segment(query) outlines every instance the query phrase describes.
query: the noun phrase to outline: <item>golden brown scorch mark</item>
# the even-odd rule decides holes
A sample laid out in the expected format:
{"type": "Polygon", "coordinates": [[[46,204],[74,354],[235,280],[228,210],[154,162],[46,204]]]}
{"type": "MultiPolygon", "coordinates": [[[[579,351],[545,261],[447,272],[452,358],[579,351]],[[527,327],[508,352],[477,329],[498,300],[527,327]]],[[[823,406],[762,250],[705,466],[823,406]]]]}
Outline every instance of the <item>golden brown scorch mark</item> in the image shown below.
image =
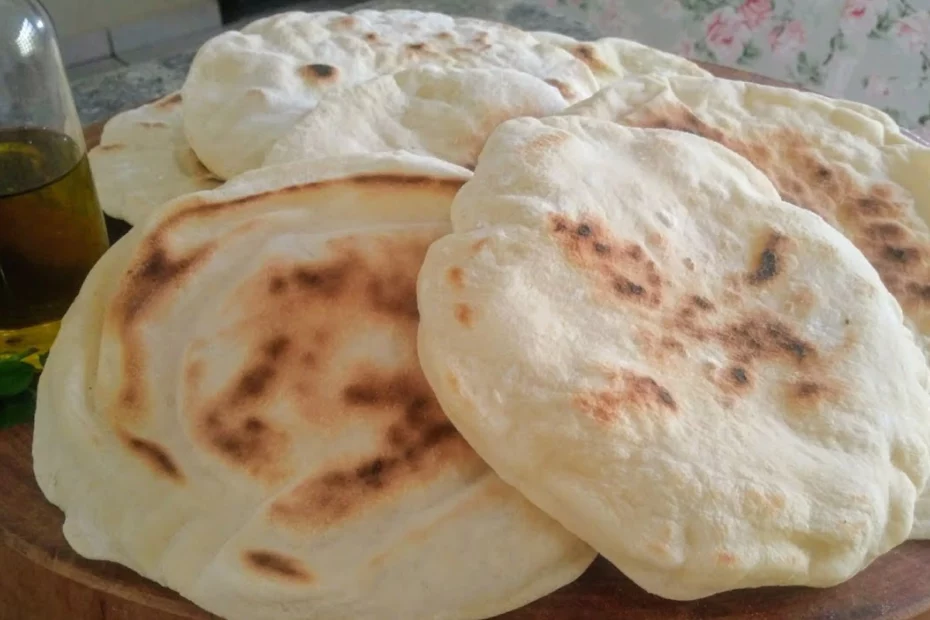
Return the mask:
{"type": "Polygon", "coordinates": [[[550,217],[550,229],[563,252],[572,263],[598,282],[601,290],[624,302],[656,309],[661,303],[663,295],[662,280],[655,263],[641,246],[632,242],[622,242],[613,238],[605,223],[589,220],[572,221],[564,216],[557,214],[550,217]]]}
{"type": "Polygon", "coordinates": [[[837,402],[840,397],[841,392],[835,385],[836,381],[831,381],[823,377],[809,377],[797,381],[787,386],[785,393],[786,402],[790,410],[802,413],[818,410],[825,405],[837,402]]]}
{"type": "Polygon", "coordinates": [[[338,69],[332,65],[322,64],[310,64],[299,67],[298,71],[301,77],[306,81],[315,83],[322,82],[334,81],[338,79],[339,75],[338,69]]]}
{"type": "Polygon", "coordinates": [[[570,51],[578,58],[584,62],[590,68],[596,72],[611,72],[611,67],[598,56],[596,48],[589,44],[583,43],[573,47],[570,51]]]}
{"type": "Polygon", "coordinates": [[[726,566],[735,566],[738,562],[738,558],[735,554],[728,552],[723,551],[717,553],[717,561],[719,565],[726,566]]]}
{"type": "Polygon", "coordinates": [[[446,382],[454,394],[459,395],[461,394],[461,387],[457,376],[451,371],[446,374],[446,382]]]}
{"type": "Polygon", "coordinates": [[[183,481],[184,477],[179,468],[174,460],[165,449],[153,441],[147,440],[132,436],[126,436],[124,440],[133,453],[142,459],[155,471],[160,474],[177,482],[183,481]]]}
{"type": "Polygon", "coordinates": [[[780,275],[784,267],[784,253],[788,244],[788,238],[780,233],[772,231],[765,239],[763,245],[756,258],[754,267],[747,277],[749,283],[753,285],[759,285],[770,282],[780,275]]]}
{"type": "Polygon", "coordinates": [[[333,523],[378,500],[399,493],[410,480],[435,475],[439,462],[477,462],[477,458],[442,412],[425,379],[417,368],[411,371],[387,375],[366,371],[344,389],[342,398],[350,406],[379,412],[396,411],[396,417],[386,428],[376,455],[309,478],[287,495],[277,500],[271,507],[272,518],[295,527],[333,523]]]}
{"type": "Polygon", "coordinates": [[[715,378],[715,382],[720,390],[725,394],[730,395],[741,395],[752,390],[755,382],[752,372],[744,366],[736,364],[722,369],[715,378]]]}
{"type": "Polygon", "coordinates": [[[455,305],[454,314],[457,321],[459,323],[464,327],[468,328],[472,327],[474,319],[474,310],[469,304],[463,303],[459,303],[455,305]]]}
{"type": "Polygon", "coordinates": [[[154,104],[155,107],[164,109],[165,108],[169,108],[179,104],[182,102],[182,97],[181,93],[174,93],[174,94],[160,100],[154,104]]]}
{"type": "Polygon", "coordinates": [[[758,362],[782,361],[803,368],[805,363],[813,363],[819,355],[812,344],[797,335],[793,329],[775,316],[766,316],[765,311],[759,311],[756,315],[726,325],[714,335],[733,360],[749,365],[758,362]]]}
{"type": "Polygon", "coordinates": [[[349,29],[354,28],[358,23],[358,19],[351,15],[346,15],[335,19],[332,22],[332,28],[337,29],[349,29]]]}
{"type": "Polygon", "coordinates": [[[529,162],[541,162],[562,144],[570,140],[571,136],[566,132],[552,131],[534,137],[526,146],[523,151],[525,160],[529,162]]]}
{"type": "Polygon", "coordinates": [[[546,83],[557,89],[562,96],[566,101],[571,102],[575,100],[576,96],[574,89],[570,85],[563,81],[554,78],[550,78],[545,80],[546,83]]]}
{"type": "Polygon", "coordinates": [[[248,567],[266,577],[301,583],[309,583],[314,581],[315,577],[303,564],[300,560],[280,553],[266,550],[253,550],[245,552],[242,559],[248,567]]]}
{"type": "MultiPolygon", "coordinates": [[[[240,402],[236,407],[225,411],[217,408],[208,412],[197,430],[199,435],[206,439],[212,449],[230,463],[247,471],[255,477],[276,479],[279,474],[278,465],[281,455],[289,445],[289,440],[286,434],[262,420],[259,413],[243,416],[241,410],[247,407],[240,402]]],[[[236,394],[240,398],[257,397],[253,394],[236,394]]],[[[244,389],[240,382],[236,392],[244,389]]]]}
{"type": "Polygon", "coordinates": [[[462,289],[464,286],[464,270],[458,266],[452,266],[447,272],[447,279],[452,286],[457,289],[462,289]]]}
{"type": "Polygon", "coordinates": [[[668,413],[677,412],[678,406],[670,391],[660,384],[654,379],[625,369],[613,375],[608,389],[579,394],[575,398],[575,405],[582,411],[590,415],[600,422],[609,423],[631,413],[658,412],[664,411],[668,413]]]}
{"type": "Polygon", "coordinates": [[[476,241],[471,245],[471,249],[472,255],[476,255],[488,244],[489,240],[486,236],[476,241]]]}

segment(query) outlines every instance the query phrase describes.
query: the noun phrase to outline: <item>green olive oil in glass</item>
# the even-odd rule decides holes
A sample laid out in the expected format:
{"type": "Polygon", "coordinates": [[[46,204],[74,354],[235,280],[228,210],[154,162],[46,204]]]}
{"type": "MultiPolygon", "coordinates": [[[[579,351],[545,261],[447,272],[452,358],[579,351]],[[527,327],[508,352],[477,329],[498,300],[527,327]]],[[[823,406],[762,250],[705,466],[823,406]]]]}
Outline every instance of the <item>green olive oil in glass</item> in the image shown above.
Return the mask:
{"type": "Polygon", "coordinates": [[[75,298],[88,272],[109,246],[106,229],[89,166],[84,141],[50,21],[43,8],[33,0],[0,0],[0,181],[0,358],[35,350],[38,354],[47,351],[56,336],[60,320],[75,298]]]}

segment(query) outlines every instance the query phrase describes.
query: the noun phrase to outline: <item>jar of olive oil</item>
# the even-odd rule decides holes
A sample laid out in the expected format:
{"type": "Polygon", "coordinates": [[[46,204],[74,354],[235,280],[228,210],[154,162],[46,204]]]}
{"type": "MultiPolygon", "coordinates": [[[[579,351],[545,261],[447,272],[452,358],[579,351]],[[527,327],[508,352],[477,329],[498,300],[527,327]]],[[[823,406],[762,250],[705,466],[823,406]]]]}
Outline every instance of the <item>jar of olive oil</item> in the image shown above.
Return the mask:
{"type": "Polygon", "coordinates": [[[36,0],[0,0],[0,357],[47,351],[56,335],[60,320],[74,299],[90,269],[108,247],[107,232],[90,171],[82,131],[48,14],[36,0]]]}

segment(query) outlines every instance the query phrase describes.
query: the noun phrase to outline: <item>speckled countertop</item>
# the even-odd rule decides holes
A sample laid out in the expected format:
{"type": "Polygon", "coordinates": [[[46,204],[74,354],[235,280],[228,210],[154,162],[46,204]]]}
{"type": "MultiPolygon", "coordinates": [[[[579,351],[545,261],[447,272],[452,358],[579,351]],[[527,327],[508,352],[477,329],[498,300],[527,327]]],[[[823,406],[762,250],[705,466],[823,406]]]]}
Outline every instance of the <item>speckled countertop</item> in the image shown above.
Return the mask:
{"type": "MultiPolygon", "coordinates": [[[[72,89],[81,120],[85,125],[109,118],[121,111],[138,106],[181,87],[196,49],[189,49],[161,59],[136,64],[117,70],[72,81],[72,89]]],[[[375,0],[357,5],[347,10],[404,8],[480,18],[507,23],[529,30],[547,30],[559,32],[581,39],[592,39],[594,28],[553,13],[533,0],[375,0]]]]}

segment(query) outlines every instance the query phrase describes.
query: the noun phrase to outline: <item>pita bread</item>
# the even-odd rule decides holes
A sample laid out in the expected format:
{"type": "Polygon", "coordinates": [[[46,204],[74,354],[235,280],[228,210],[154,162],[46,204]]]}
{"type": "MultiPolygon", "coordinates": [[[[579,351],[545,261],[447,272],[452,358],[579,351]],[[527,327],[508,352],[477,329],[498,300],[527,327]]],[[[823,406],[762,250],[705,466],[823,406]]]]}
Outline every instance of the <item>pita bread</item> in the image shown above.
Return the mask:
{"type": "Polygon", "coordinates": [[[384,12],[365,10],[350,15],[336,12],[316,13],[289,12],[260,20],[240,31],[223,33],[203,45],[195,57],[183,88],[185,132],[194,150],[207,167],[223,179],[260,166],[268,150],[328,92],[401,70],[427,64],[465,68],[507,68],[531,74],[556,86],[570,104],[585,98],[597,91],[599,85],[585,64],[561,48],[536,41],[531,35],[510,26],[473,19],[402,10],[384,12]]]}
{"type": "Polygon", "coordinates": [[[401,150],[433,156],[473,170],[488,135],[503,121],[520,116],[547,116],[563,111],[568,105],[557,89],[531,75],[507,69],[455,69],[424,66],[373,79],[328,95],[271,148],[263,165],[273,165],[315,157],[401,150]]]}
{"type": "Polygon", "coordinates": [[[582,42],[565,35],[549,32],[531,32],[539,40],[565,49],[587,65],[599,83],[603,87],[631,75],[680,75],[702,77],[712,77],[711,73],[683,57],[662,51],[631,40],[614,37],[610,37],[588,42],[582,42]]]}
{"type": "Polygon", "coordinates": [[[929,372],[897,303],[860,251],[818,216],[781,201],[775,187],[746,160],[716,143],[681,132],[629,128],[601,120],[567,116],[506,121],[489,138],[474,176],[457,195],[452,208],[454,233],[431,245],[419,277],[419,351],[422,366],[448,417],[501,477],[591,545],[647,591],[672,599],[693,599],[728,590],[770,585],[830,586],[846,580],[909,536],[916,497],[930,474],[929,372]]]}
{"type": "Polygon", "coordinates": [[[181,118],[181,97],[179,93],[171,93],[157,101],[114,116],[105,124],[99,145],[89,152],[89,160],[101,205],[106,214],[134,225],[140,223],[153,208],[182,195],[217,187],[221,182],[201,164],[187,143],[181,118]]]}
{"type": "Polygon", "coordinates": [[[410,618],[484,618],[522,605],[575,579],[593,559],[595,553],[506,485],[480,460],[445,418],[420,371],[416,356],[416,275],[428,243],[447,232],[449,203],[470,172],[437,160],[391,153],[294,164],[250,172],[218,189],[186,197],[163,207],[127,236],[96,266],[63,323],[39,386],[34,446],[35,473],[43,493],[66,513],[64,532],[73,549],[86,557],[116,561],[181,593],[206,609],[231,620],[410,618]]]}

